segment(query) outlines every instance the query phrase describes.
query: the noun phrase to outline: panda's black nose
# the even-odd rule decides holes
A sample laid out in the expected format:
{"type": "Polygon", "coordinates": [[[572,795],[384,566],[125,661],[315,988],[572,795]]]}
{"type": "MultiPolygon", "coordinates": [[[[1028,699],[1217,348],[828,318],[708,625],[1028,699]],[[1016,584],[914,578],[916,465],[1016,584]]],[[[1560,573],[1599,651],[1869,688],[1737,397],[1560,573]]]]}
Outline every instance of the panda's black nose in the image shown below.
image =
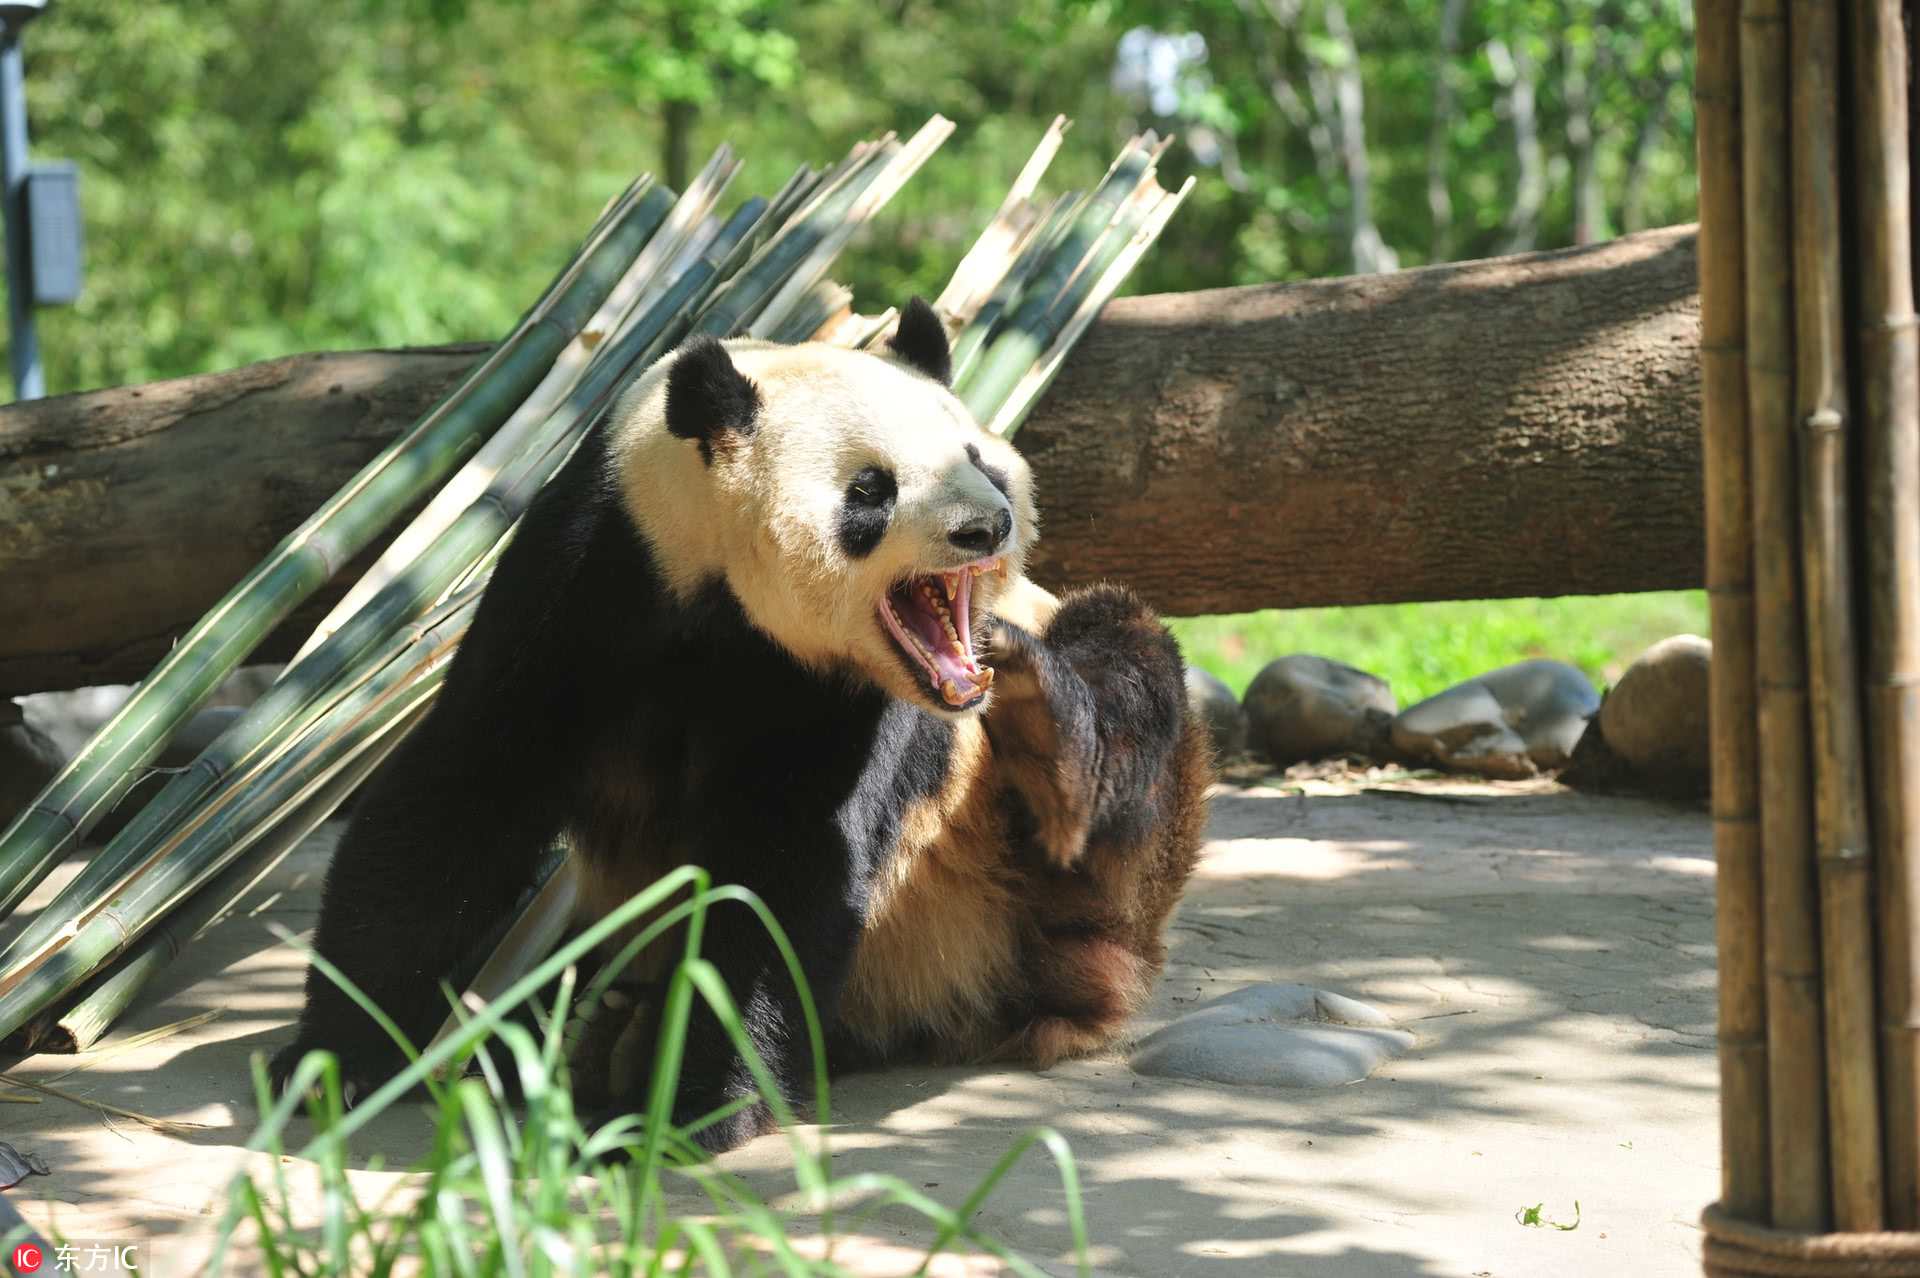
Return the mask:
{"type": "Polygon", "coordinates": [[[1011,535],[1013,522],[1011,512],[1003,508],[991,514],[984,514],[968,520],[950,531],[949,540],[953,545],[978,557],[992,554],[1001,548],[1011,535]]]}

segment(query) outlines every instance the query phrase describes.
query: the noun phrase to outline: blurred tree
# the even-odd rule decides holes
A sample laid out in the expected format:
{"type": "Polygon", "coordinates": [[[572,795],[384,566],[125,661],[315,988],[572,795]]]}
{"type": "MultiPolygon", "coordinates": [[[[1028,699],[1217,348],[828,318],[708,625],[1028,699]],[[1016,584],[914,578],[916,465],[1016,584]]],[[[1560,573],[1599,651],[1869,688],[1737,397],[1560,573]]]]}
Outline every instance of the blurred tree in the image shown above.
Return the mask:
{"type": "Polygon", "coordinates": [[[158,5],[146,0],[63,0],[27,32],[28,95],[36,152],[80,161],[88,247],[87,291],[78,306],[42,312],[42,344],[54,392],[222,367],[289,351],[492,337],[505,330],[578,240],[602,203],[642,167],[678,176],[722,139],[746,153],[737,194],[772,191],[799,162],[828,163],[856,138],[946,113],[961,130],[844,259],[840,276],[872,310],[940,284],[1056,112],[1077,119],[1049,182],[1053,189],[1091,185],[1127,133],[1147,126],[1180,135],[1163,163],[1170,180],[1196,175],[1196,192],[1136,277],[1135,288],[1158,291],[1320,275],[1594,240],[1692,216],[1691,8],[1684,0],[1187,0],[980,0],[965,7],[899,0],[877,9],[843,0],[570,0],[360,0],[346,7],[235,0],[222,5],[158,5]]]}

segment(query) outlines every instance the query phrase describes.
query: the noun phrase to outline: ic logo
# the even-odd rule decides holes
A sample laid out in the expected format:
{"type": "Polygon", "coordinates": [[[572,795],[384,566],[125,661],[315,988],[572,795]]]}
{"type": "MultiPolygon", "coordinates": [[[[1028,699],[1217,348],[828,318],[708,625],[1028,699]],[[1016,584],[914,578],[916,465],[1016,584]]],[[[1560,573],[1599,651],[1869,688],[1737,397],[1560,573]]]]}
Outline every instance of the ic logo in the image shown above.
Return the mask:
{"type": "Polygon", "coordinates": [[[42,1254],[39,1248],[32,1244],[19,1244],[12,1253],[12,1266],[18,1272],[23,1274],[32,1273],[40,1269],[42,1262],[42,1254]]]}

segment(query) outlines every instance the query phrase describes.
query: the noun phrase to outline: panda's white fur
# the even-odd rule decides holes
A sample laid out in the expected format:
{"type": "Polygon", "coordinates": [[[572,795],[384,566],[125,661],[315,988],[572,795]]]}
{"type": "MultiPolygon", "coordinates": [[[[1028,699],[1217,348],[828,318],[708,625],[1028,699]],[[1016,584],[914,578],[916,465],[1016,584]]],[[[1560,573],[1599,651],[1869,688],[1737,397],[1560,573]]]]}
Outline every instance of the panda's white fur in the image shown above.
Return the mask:
{"type": "Polygon", "coordinates": [[[1011,506],[1013,539],[995,553],[1005,571],[980,574],[972,583],[983,621],[1007,582],[1020,576],[1039,525],[1028,464],[1010,444],[980,427],[950,390],[928,376],[894,360],[820,344],[788,346],[737,338],[724,344],[735,368],[760,388],[762,407],[751,434],[735,446],[714,448],[710,462],[666,427],[667,366],[658,366],[625,393],[613,417],[610,460],[631,515],[657,551],[670,587],[687,598],[716,576],[724,579],[752,622],[790,654],[817,669],[856,672],[903,699],[939,702],[903,665],[876,612],[888,588],[910,575],[962,569],[976,558],[948,542],[948,529],[971,515],[1011,506]],[[869,465],[885,466],[897,482],[896,514],[878,548],[864,558],[849,555],[834,536],[835,515],[856,472],[869,465]],[[968,456],[969,447],[1008,479],[1004,496],[968,456]]]}
{"type": "MultiPolygon", "coordinates": [[[[591,913],[611,908],[682,862],[758,894],[790,936],[841,1063],[1008,1058],[1043,1064],[1108,1043],[1143,1000],[1164,959],[1163,927],[1197,856],[1210,761],[1187,714],[1179,649],[1144,604],[1119,587],[1098,587],[1055,599],[1023,576],[1039,524],[1029,466],[1007,443],[979,428],[945,384],[948,355],[938,319],[919,301],[905,309],[893,357],[813,345],[694,341],[641,377],[535,501],[501,560],[433,711],[369,784],[329,871],[314,945],[419,1042],[445,1013],[437,983],[504,918],[553,838],[568,840],[591,913]],[[951,653],[924,651],[947,624],[951,653]],[[941,687],[942,670],[961,670],[967,687],[941,687]]],[[[722,905],[707,916],[704,951],[736,996],[748,1034],[793,1101],[809,1073],[798,996],[757,917],[722,905]]],[[[367,1090],[399,1063],[382,1031],[326,979],[311,975],[298,1039],[272,1063],[282,1083],[309,1047],[335,1050],[348,1084],[367,1090]]],[[[710,1014],[694,1013],[674,1111],[679,1122],[750,1095],[753,1076],[710,1014]]],[[[615,1029],[641,1076],[600,1076],[607,1118],[640,1106],[658,998],[640,997],[633,1025],[615,1029]]],[[[769,1109],[754,1102],[697,1136],[710,1149],[726,1148],[766,1128],[769,1109]]],[[[644,961],[628,975],[652,981],[660,969],[644,961]]]]}

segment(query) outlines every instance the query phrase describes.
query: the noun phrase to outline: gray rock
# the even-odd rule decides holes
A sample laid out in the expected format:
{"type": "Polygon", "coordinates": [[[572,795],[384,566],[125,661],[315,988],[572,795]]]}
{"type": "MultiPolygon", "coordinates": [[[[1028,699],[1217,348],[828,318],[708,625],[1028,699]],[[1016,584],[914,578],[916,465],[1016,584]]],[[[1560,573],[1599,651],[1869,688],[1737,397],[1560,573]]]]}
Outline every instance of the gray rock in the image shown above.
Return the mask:
{"type": "Polygon", "coordinates": [[[1200,667],[1189,664],[1186,668],[1185,685],[1190,710],[1206,727],[1212,740],[1217,757],[1224,759],[1238,753],[1244,748],[1246,740],[1246,719],[1238,699],[1224,681],[1200,667]]]}
{"type": "Polygon", "coordinates": [[[1387,684],[1376,676],[1340,662],[1312,654],[1295,653],[1270,661],[1249,685],[1244,702],[1250,744],[1280,766],[1349,752],[1372,756],[1385,741],[1398,704],[1387,684]]]}
{"type": "Polygon", "coordinates": [[[243,706],[220,706],[200,709],[183,724],[140,778],[100,820],[87,835],[89,840],[100,844],[110,840],[153,798],[178,771],[185,768],[244,712],[243,706]]]}
{"type": "Polygon", "coordinates": [[[1293,984],[1265,984],[1248,987],[1214,1000],[1146,1037],[1132,1054],[1131,1065],[1138,1073],[1242,1085],[1285,1087],[1321,1087],[1343,1085],[1366,1077],[1376,1066],[1405,1052],[1413,1043],[1413,1034],[1393,1027],[1388,1017],[1368,1005],[1330,992],[1293,984]]]}
{"type": "Polygon", "coordinates": [[[64,765],[66,756],[49,736],[25,720],[22,707],[10,699],[0,699],[0,829],[4,827],[31,802],[64,765]]]}
{"type": "Polygon", "coordinates": [[[1509,779],[1534,775],[1537,771],[1558,769],[1566,764],[1601,699],[1586,676],[1578,669],[1556,660],[1534,659],[1503,667],[1445,690],[1403,711],[1392,723],[1392,746],[1403,755],[1450,769],[1509,779]]]}
{"type": "Polygon", "coordinates": [[[1655,789],[1680,793],[1705,793],[1710,767],[1709,691],[1711,643],[1696,635],[1676,635],[1649,647],[1622,675],[1601,706],[1597,720],[1604,739],[1616,756],[1655,789]]]}

